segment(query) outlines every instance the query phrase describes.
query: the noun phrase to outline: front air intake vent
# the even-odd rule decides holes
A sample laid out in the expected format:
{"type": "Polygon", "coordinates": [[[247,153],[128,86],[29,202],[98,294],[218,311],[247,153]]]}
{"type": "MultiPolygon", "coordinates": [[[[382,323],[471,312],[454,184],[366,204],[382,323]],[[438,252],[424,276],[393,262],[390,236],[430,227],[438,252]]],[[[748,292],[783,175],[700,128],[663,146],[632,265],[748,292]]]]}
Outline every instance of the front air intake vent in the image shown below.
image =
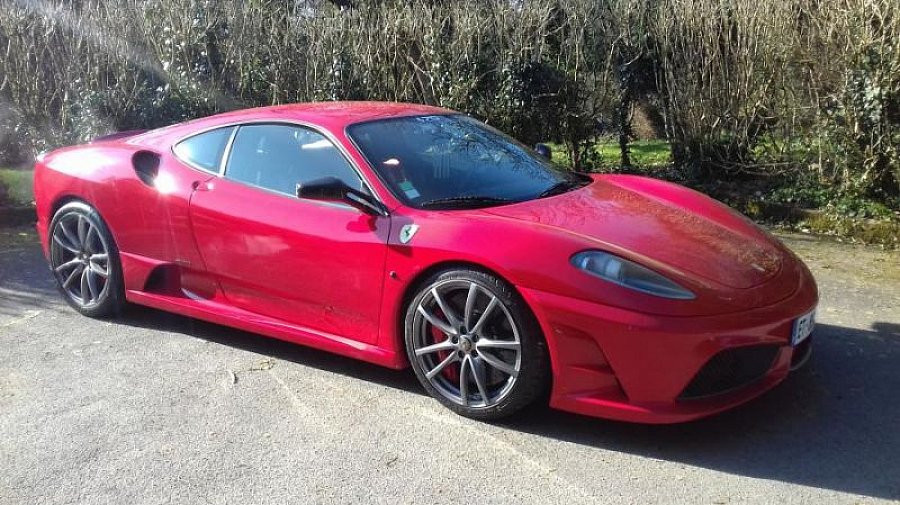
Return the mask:
{"type": "Polygon", "coordinates": [[[779,351],[779,345],[764,345],[743,347],[725,350],[718,353],[705,364],[680,395],[679,399],[693,399],[722,394],[750,384],[764,376],[770,369],[779,351]]]}

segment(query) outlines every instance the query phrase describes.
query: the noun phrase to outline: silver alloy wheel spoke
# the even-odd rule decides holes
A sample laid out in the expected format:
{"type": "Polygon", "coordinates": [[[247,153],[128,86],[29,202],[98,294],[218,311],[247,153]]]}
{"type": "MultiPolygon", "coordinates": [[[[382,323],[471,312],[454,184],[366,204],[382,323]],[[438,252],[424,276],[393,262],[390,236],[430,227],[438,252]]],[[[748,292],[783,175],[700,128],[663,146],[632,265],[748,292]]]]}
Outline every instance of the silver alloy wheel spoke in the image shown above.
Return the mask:
{"type": "Polygon", "coordinates": [[[451,353],[450,355],[434,368],[426,374],[428,379],[432,379],[436,375],[442,371],[445,367],[454,362],[458,359],[457,353],[451,353]]]}
{"type": "Polygon", "coordinates": [[[85,235],[85,241],[83,245],[85,252],[93,256],[97,251],[94,250],[92,236],[99,238],[98,232],[96,228],[88,222],[88,226],[87,231],[85,235]]]}
{"type": "Polygon", "coordinates": [[[83,249],[87,242],[89,227],[90,226],[86,219],[83,216],[79,215],[77,225],[77,234],[79,243],[83,249]]]}
{"type": "Polygon", "coordinates": [[[62,271],[66,269],[71,267],[75,267],[79,265],[83,265],[83,263],[80,259],[76,258],[59,265],[54,269],[58,273],[62,273],[62,271]]]}
{"type": "Polygon", "coordinates": [[[87,277],[87,281],[90,294],[90,300],[92,301],[97,299],[99,295],[99,290],[97,284],[97,276],[92,268],[85,268],[85,276],[87,277]]]}
{"type": "Polygon", "coordinates": [[[461,324],[459,320],[437,291],[437,288],[432,288],[431,293],[435,301],[440,308],[448,322],[451,328],[458,328],[461,324]]]}
{"type": "Polygon", "coordinates": [[[466,330],[472,327],[472,320],[478,288],[475,283],[471,283],[467,294],[464,312],[464,323],[466,330]]]}
{"type": "Polygon", "coordinates": [[[444,333],[450,335],[456,335],[457,331],[446,323],[442,322],[434,315],[428,312],[421,304],[418,308],[418,310],[429,323],[438,328],[444,333]]]}
{"type": "Polygon", "coordinates": [[[442,351],[454,351],[457,349],[457,345],[453,343],[449,338],[447,340],[434,344],[421,348],[415,350],[415,355],[420,356],[426,354],[442,351]]]}
{"type": "Polygon", "coordinates": [[[89,296],[89,290],[88,275],[89,269],[86,268],[82,270],[80,290],[80,294],[82,301],[83,305],[87,305],[91,299],[89,296]]]}
{"type": "Polygon", "coordinates": [[[59,226],[62,231],[64,236],[68,241],[68,242],[77,252],[79,249],[80,242],[77,236],[72,233],[67,227],[64,221],[62,219],[59,223],[59,226]]]}
{"type": "Polygon", "coordinates": [[[481,359],[477,358],[470,359],[474,379],[478,390],[484,404],[489,406],[490,402],[490,397],[486,389],[485,380],[485,370],[481,359]]]}
{"type": "Polygon", "coordinates": [[[473,328],[469,328],[469,331],[473,334],[480,334],[481,329],[485,323],[493,309],[496,307],[499,302],[496,296],[492,296],[491,300],[480,317],[478,321],[473,328]]]}
{"type": "Polygon", "coordinates": [[[480,350],[483,348],[490,348],[514,350],[520,349],[520,343],[515,341],[501,340],[486,338],[480,338],[476,343],[476,348],[480,350]]]}
{"type": "Polygon", "coordinates": [[[90,267],[94,273],[104,278],[108,278],[108,254],[104,253],[99,253],[93,254],[89,257],[89,263],[90,267]],[[101,265],[100,262],[106,263],[105,265],[101,265]]]}
{"type": "Polygon", "coordinates": [[[468,398],[469,394],[468,389],[468,372],[471,367],[471,358],[467,355],[462,362],[460,367],[459,378],[459,382],[460,396],[463,406],[468,406],[469,403],[468,398]]]}
{"type": "Polygon", "coordinates": [[[66,279],[62,284],[64,288],[68,288],[73,282],[77,278],[81,275],[84,268],[83,264],[77,267],[66,279]]]}
{"type": "Polygon", "coordinates": [[[90,270],[95,274],[103,278],[108,278],[108,270],[101,267],[91,261],[90,266],[90,270]]]}
{"type": "Polygon", "coordinates": [[[53,238],[54,242],[63,248],[72,253],[76,253],[76,254],[80,252],[76,245],[69,243],[67,237],[64,238],[54,233],[53,238]]]}
{"type": "Polygon", "coordinates": [[[498,358],[486,352],[481,351],[478,356],[490,366],[504,373],[513,377],[517,376],[518,372],[515,367],[512,366],[498,358]]]}

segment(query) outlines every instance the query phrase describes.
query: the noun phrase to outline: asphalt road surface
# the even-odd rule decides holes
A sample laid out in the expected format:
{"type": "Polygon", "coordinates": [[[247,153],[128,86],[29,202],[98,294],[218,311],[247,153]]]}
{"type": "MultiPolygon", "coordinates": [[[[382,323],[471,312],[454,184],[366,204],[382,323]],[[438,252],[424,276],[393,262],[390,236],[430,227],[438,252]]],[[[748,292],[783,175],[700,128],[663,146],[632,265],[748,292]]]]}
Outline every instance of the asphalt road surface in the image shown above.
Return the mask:
{"type": "Polygon", "coordinates": [[[75,314],[57,295],[33,233],[26,228],[0,230],[0,504],[109,503],[119,505],[153,504],[374,503],[568,503],[870,503],[900,500],[900,254],[797,236],[783,237],[810,265],[820,284],[821,303],[811,362],[770,393],[737,410],[694,423],[672,426],[643,426],[604,421],[540,409],[513,421],[494,426],[457,417],[426,396],[410,371],[397,372],[243,332],[135,306],[115,321],[96,321],[75,314]]]}

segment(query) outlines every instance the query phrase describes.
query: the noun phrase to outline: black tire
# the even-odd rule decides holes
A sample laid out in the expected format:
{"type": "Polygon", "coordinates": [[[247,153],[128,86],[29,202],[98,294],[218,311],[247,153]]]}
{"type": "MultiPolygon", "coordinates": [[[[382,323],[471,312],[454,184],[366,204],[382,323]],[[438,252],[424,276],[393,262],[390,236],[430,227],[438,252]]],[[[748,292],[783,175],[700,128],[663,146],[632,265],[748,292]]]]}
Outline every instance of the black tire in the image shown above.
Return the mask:
{"type": "MultiPolygon", "coordinates": [[[[50,268],[60,292],[69,305],[83,315],[94,318],[101,318],[117,315],[125,304],[124,283],[119,251],[107,225],[95,209],[82,201],[73,201],[64,205],[55,213],[48,230],[48,235],[50,258],[50,268]],[[71,246],[77,249],[80,244],[85,255],[89,249],[93,252],[102,246],[106,252],[106,276],[97,296],[86,303],[64,285],[69,275],[78,274],[73,270],[57,271],[63,262],[75,262],[78,255],[71,246]],[[93,246],[83,247],[83,244],[66,241],[68,248],[54,238],[62,222],[69,223],[85,219],[94,228],[88,228],[88,239],[93,246]]],[[[82,277],[91,268],[92,262],[86,259],[85,266],[81,267],[82,277]]],[[[72,234],[71,224],[67,224],[65,228],[72,234]]],[[[100,268],[101,263],[93,262],[100,268]]],[[[94,279],[103,279],[99,275],[94,279]]],[[[76,236],[79,230],[75,230],[76,236]]]]}
{"type": "MultiPolygon", "coordinates": [[[[463,416],[484,421],[494,421],[510,416],[545,397],[550,385],[550,365],[545,340],[535,317],[522,298],[509,284],[495,276],[479,270],[453,268],[437,272],[422,281],[407,306],[404,329],[405,346],[409,360],[418,379],[428,393],[446,407],[463,416]],[[465,328],[471,321],[459,325],[455,343],[453,336],[432,323],[420,311],[419,304],[434,302],[433,307],[442,307],[432,293],[432,289],[450,289],[441,295],[451,312],[459,312],[459,289],[464,289],[466,283],[475,284],[476,300],[472,305],[477,307],[479,298],[496,297],[503,309],[473,310],[472,320],[481,319],[480,315],[488,312],[491,319],[485,326],[496,325],[488,330],[465,328]],[[515,334],[519,345],[517,351],[496,349],[491,345],[482,349],[478,347],[478,333],[502,333],[505,327],[515,334]],[[513,382],[503,385],[501,368],[494,368],[484,355],[488,350],[493,362],[499,360],[509,367],[519,366],[513,382]],[[434,351],[424,355],[431,358],[417,357],[416,350],[424,353],[428,338],[439,340],[435,345],[457,345],[456,351],[434,351]],[[427,376],[428,368],[434,369],[435,363],[448,359],[457,352],[460,361],[449,364],[430,380],[427,376]],[[496,391],[491,390],[485,374],[501,378],[496,391]],[[478,388],[473,374],[479,374],[485,386],[486,400],[478,388]],[[516,353],[514,359],[500,359],[499,353],[516,353]],[[455,379],[442,376],[454,373],[458,366],[455,379]],[[468,368],[467,375],[462,371],[464,362],[468,368]],[[453,380],[459,381],[456,388],[451,387],[453,380]],[[463,342],[464,337],[476,342],[463,342]],[[470,385],[463,390],[463,382],[470,385]],[[465,343],[466,349],[458,347],[465,343]],[[428,337],[438,333],[438,337],[428,337]],[[463,391],[467,393],[463,401],[463,391]]],[[[487,345],[499,341],[494,337],[483,336],[481,342],[487,345]]],[[[460,316],[455,319],[461,321],[469,311],[467,301],[460,316]]],[[[444,324],[451,319],[441,316],[444,324]]]]}

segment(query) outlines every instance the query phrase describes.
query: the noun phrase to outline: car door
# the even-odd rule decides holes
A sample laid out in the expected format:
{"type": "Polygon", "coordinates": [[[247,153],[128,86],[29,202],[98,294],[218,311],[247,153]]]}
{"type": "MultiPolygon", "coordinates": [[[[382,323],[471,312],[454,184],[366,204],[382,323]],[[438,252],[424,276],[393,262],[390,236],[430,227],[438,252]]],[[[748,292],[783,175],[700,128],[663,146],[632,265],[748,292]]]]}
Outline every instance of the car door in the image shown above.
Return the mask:
{"type": "Polygon", "coordinates": [[[209,272],[217,277],[223,293],[230,303],[240,308],[310,329],[372,343],[376,341],[384,275],[384,268],[390,221],[388,217],[366,214],[348,205],[299,199],[295,196],[297,184],[327,176],[336,177],[363,191],[369,191],[354,166],[327,137],[310,128],[283,124],[251,124],[240,126],[227,153],[224,176],[199,185],[191,200],[191,217],[197,244],[209,272]]]}
{"type": "Polygon", "coordinates": [[[235,128],[223,127],[194,134],[177,141],[170,154],[153,144],[131,155],[132,173],[115,181],[116,210],[106,216],[116,233],[117,244],[122,255],[129,256],[129,261],[124,261],[126,289],[146,290],[173,296],[212,296],[216,290],[217,283],[205,274],[205,267],[192,234],[189,203],[196,185],[212,178],[217,174],[225,146],[235,128]]]}

